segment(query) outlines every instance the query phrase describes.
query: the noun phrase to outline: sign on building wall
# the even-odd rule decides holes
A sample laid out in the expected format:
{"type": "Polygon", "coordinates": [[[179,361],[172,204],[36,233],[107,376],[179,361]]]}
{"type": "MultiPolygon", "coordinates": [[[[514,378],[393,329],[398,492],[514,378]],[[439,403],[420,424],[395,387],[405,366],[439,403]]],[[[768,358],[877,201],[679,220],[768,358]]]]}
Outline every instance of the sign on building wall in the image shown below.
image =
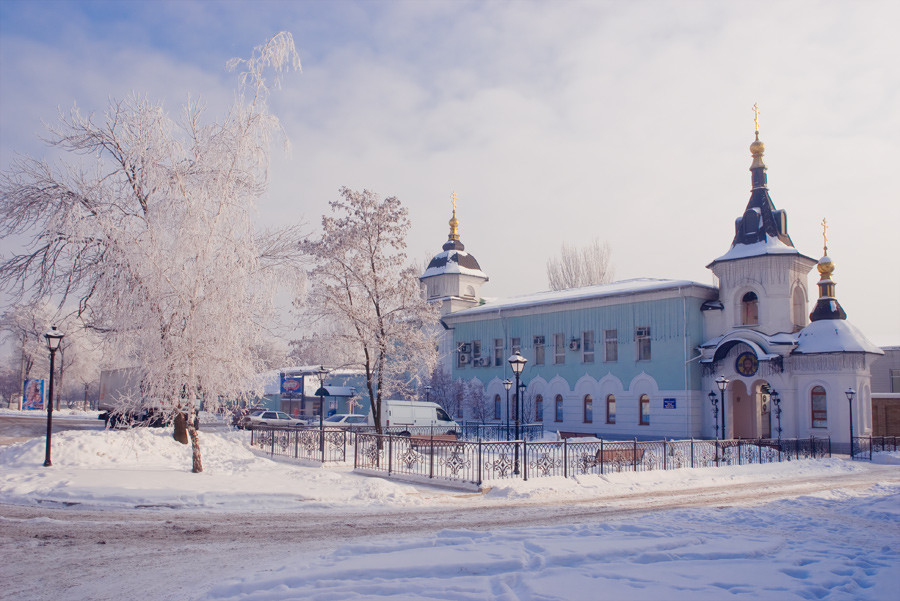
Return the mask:
{"type": "Polygon", "coordinates": [[[674,398],[664,398],[663,401],[663,409],[676,409],[676,399],[674,398]]]}
{"type": "Polygon", "coordinates": [[[303,383],[302,376],[286,376],[282,372],[281,377],[281,396],[282,400],[300,399],[303,391],[303,383]]]}

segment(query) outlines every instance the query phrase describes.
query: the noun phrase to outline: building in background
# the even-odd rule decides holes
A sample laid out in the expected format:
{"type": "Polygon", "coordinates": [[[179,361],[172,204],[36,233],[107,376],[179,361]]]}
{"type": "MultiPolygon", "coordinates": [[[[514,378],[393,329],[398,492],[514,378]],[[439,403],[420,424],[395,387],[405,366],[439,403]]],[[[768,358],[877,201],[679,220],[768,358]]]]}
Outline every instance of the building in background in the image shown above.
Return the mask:
{"type": "Polygon", "coordinates": [[[453,377],[482,384],[495,420],[509,419],[504,381],[513,377],[506,359],[517,350],[529,361],[521,378],[524,383],[522,420],[543,422],[546,429],[599,435],[605,438],[723,437],[830,437],[838,449],[849,440],[851,402],[855,434],[872,433],[872,365],[884,354],[850,323],[837,298],[833,262],[827,255],[827,238],[822,258],[818,261],[797,251],[788,233],[786,211],[776,209],[767,186],[764,146],[757,131],[751,150],[751,197],[737,221],[731,247],[707,266],[718,278],[718,287],[676,279],[640,279],[485,302],[479,291],[488,278],[461,242],[454,198],[449,239],[420,278],[428,300],[441,303],[443,332],[440,347],[444,369],[453,377]],[[809,313],[808,275],[814,266],[819,271],[818,299],[809,313]],[[723,393],[716,384],[728,379],[723,393]],[[778,399],[780,414],[773,406],[773,397],[778,399]],[[854,392],[848,404],[847,390],[854,392]]]}

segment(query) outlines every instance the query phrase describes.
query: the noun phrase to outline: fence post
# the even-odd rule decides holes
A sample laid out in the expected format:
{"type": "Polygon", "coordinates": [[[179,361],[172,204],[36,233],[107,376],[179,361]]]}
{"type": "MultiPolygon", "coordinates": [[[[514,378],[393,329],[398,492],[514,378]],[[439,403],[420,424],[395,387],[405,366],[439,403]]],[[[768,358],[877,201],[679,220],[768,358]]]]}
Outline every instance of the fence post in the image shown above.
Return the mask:
{"type": "Polygon", "coordinates": [[[392,474],[392,443],[393,435],[388,435],[388,475],[392,474]]]}
{"type": "Polygon", "coordinates": [[[694,468],[694,440],[692,435],[690,443],[691,459],[691,468],[694,468]]]}
{"type": "Polygon", "coordinates": [[[478,461],[477,480],[478,478],[477,485],[481,486],[482,481],[482,441],[479,436],[478,441],[477,457],[478,461]]]}
{"type": "Polygon", "coordinates": [[[568,463],[567,444],[567,440],[563,438],[563,452],[564,466],[563,464],[564,472],[564,478],[568,477],[567,471],[568,463]]]}
{"type": "Polygon", "coordinates": [[[429,474],[429,478],[433,478],[434,456],[434,446],[433,429],[433,425],[431,426],[430,449],[429,474]]]}
{"type": "Polygon", "coordinates": [[[602,438],[601,437],[600,448],[600,471],[602,476],[604,474],[605,456],[603,449],[604,447],[604,442],[602,438]]]}
{"type": "Polygon", "coordinates": [[[523,435],[523,450],[522,465],[523,481],[527,481],[527,437],[523,435]]]}
{"type": "Polygon", "coordinates": [[[353,433],[354,439],[354,445],[353,443],[354,451],[354,469],[358,469],[358,449],[359,445],[358,440],[359,435],[358,431],[353,433]]]}
{"type": "Polygon", "coordinates": [[[300,433],[299,430],[295,430],[292,434],[294,438],[295,443],[294,456],[295,459],[299,458],[299,437],[300,433]]]}
{"type": "Polygon", "coordinates": [[[635,436],[633,443],[633,471],[636,472],[637,470],[637,440],[635,436]]]}
{"type": "Polygon", "coordinates": [[[274,457],[275,449],[275,434],[274,430],[270,430],[269,432],[271,439],[271,456],[274,457]]]}
{"type": "Polygon", "coordinates": [[[663,460],[664,458],[663,465],[664,471],[667,471],[667,439],[668,438],[664,437],[663,444],[663,460]]]}

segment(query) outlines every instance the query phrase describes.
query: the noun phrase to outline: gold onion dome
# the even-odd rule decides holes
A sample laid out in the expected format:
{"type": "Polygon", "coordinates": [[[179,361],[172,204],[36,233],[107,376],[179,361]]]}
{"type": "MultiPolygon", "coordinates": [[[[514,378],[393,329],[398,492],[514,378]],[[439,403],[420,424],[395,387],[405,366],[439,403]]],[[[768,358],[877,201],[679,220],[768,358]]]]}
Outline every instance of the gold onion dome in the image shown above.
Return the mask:
{"type": "Polygon", "coordinates": [[[757,130],[755,140],[750,146],[751,153],[755,156],[756,155],[762,155],[765,150],[765,145],[759,138],[759,133],[757,130]]]}
{"type": "Polygon", "coordinates": [[[823,278],[829,278],[834,271],[835,265],[831,258],[826,255],[819,260],[817,265],[817,269],[823,278]]]}

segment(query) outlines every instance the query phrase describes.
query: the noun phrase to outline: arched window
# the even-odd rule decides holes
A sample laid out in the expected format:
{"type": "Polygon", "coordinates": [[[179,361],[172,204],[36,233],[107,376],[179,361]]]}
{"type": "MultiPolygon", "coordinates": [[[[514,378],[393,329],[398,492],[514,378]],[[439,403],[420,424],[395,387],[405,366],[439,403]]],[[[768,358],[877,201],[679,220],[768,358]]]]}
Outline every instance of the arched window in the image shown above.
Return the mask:
{"type": "Polygon", "coordinates": [[[792,313],[793,315],[792,322],[798,329],[807,326],[807,314],[808,310],[805,295],[802,288],[800,286],[796,286],[792,294],[792,313]]]}
{"type": "Polygon", "coordinates": [[[640,396],[640,425],[649,425],[650,421],[650,401],[649,396],[645,394],[640,396]]]}
{"type": "Polygon", "coordinates": [[[616,399],[614,395],[610,394],[606,400],[606,424],[616,424],[616,399]]]}
{"type": "Polygon", "coordinates": [[[823,428],[827,427],[827,411],[826,392],[824,388],[820,386],[814,386],[811,391],[811,423],[813,428],[823,428]]]}
{"type": "Polygon", "coordinates": [[[496,394],[494,398],[494,419],[500,420],[502,416],[501,403],[501,398],[499,394],[496,394]]]}
{"type": "Polygon", "coordinates": [[[543,422],[543,400],[542,395],[538,394],[535,399],[535,416],[536,422],[543,422]]]}
{"type": "Polygon", "coordinates": [[[556,395],[555,400],[555,422],[563,422],[563,397],[560,395],[556,395]]]}
{"type": "Polygon", "coordinates": [[[741,325],[756,325],[759,323],[758,312],[758,297],[753,291],[745,293],[741,301],[741,325]]]}
{"type": "Polygon", "coordinates": [[[592,404],[592,395],[585,395],[583,402],[583,415],[584,423],[592,423],[593,419],[592,404]]]}

